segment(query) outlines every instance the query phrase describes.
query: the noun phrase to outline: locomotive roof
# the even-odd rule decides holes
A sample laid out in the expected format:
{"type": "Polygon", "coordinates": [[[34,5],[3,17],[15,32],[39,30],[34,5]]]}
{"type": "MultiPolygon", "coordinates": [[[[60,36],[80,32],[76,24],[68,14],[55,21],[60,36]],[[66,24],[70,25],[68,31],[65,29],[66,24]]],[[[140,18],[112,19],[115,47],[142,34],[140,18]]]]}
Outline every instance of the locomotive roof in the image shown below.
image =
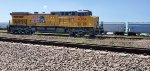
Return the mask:
{"type": "MultiPolygon", "coordinates": [[[[45,12],[41,13],[36,12],[32,13],[28,12],[13,12],[9,14],[12,15],[24,15],[37,14],[46,14],[45,12]]],[[[65,12],[92,12],[89,10],[79,10],[77,11],[52,11],[51,13],[46,13],[48,14],[54,13],[65,12]]]]}
{"type": "Polygon", "coordinates": [[[89,10],[79,10],[77,11],[51,11],[54,12],[92,12],[89,10]]]}
{"type": "Polygon", "coordinates": [[[32,13],[27,12],[13,12],[9,14],[12,15],[28,15],[32,13]]]}

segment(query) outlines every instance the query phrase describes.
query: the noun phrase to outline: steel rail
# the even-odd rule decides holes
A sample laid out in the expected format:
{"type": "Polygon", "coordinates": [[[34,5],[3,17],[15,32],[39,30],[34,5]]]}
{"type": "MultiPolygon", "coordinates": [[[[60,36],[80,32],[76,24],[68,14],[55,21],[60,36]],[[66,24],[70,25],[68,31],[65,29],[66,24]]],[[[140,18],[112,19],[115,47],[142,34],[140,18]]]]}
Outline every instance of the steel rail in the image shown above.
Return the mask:
{"type": "Polygon", "coordinates": [[[12,38],[0,37],[0,41],[9,42],[21,43],[30,44],[46,45],[59,46],[67,47],[78,48],[88,49],[99,50],[103,50],[115,52],[131,53],[136,54],[143,54],[150,55],[150,49],[148,48],[142,48],[128,47],[113,46],[98,45],[88,44],[77,43],[63,42],[52,41],[40,40],[25,39],[12,38]]]}

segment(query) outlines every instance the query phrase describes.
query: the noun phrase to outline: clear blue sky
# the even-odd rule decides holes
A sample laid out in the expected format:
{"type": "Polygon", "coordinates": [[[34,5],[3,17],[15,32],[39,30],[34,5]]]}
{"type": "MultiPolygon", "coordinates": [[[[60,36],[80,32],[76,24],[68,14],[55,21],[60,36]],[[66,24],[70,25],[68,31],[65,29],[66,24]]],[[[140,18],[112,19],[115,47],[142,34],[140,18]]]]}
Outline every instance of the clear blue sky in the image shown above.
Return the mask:
{"type": "Polygon", "coordinates": [[[9,22],[7,21],[11,19],[11,15],[10,17],[9,13],[14,11],[23,12],[35,12],[33,11],[40,12],[45,12],[50,13],[48,12],[53,11],[74,10],[80,10],[87,9],[93,11],[93,15],[98,16],[100,17],[100,21],[133,21],[133,22],[137,21],[142,22],[140,21],[149,22],[150,20],[150,0],[1,0],[0,3],[0,22],[9,22]]]}

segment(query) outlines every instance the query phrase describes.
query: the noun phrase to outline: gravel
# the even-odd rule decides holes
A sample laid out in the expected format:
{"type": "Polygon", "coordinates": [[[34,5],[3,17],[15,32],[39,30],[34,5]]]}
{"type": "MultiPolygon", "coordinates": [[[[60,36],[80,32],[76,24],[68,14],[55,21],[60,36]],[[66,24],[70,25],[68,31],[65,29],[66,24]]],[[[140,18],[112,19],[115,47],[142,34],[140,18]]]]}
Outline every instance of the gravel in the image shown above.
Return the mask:
{"type": "Polygon", "coordinates": [[[146,55],[148,56],[134,54],[120,53],[105,51],[91,50],[83,49],[71,48],[52,46],[35,45],[29,44],[17,43],[5,42],[1,42],[0,40],[0,71],[149,71],[150,69],[150,56],[146,55]]]}

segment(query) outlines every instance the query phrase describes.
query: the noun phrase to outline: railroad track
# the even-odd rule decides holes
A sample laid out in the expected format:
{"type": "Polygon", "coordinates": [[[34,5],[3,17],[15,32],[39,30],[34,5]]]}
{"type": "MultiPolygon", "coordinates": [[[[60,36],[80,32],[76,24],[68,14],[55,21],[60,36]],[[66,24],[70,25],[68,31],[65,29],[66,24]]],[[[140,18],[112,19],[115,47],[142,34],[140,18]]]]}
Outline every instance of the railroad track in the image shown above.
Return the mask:
{"type": "MultiPolygon", "coordinates": [[[[111,39],[130,39],[130,40],[143,40],[143,39],[150,40],[150,37],[143,37],[143,36],[140,37],[140,36],[115,36],[115,35],[113,35],[111,36],[111,35],[107,36],[106,35],[99,35],[99,36],[95,36],[95,37],[84,36],[82,38],[94,38],[94,39],[110,39],[111,38],[111,39]]],[[[61,35],[61,34],[34,34],[34,35],[42,35],[42,36],[61,36],[61,37],[70,37],[69,35],[61,35]]],[[[76,37],[76,38],[81,38],[81,37],[76,37]]],[[[72,37],[72,36],[71,36],[72,37]]]]}
{"type": "MultiPolygon", "coordinates": [[[[68,34],[63,35],[61,34],[49,33],[51,34],[32,34],[34,35],[47,36],[54,36],[67,37],[80,38],[94,39],[101,39],[99,40],[108,39],[121,39],[126,40],[124,39],[135,40],[150,40],[150,37],[138,36],[123,36],[109,35],[99,35],[94,37],[90,37],[86,35],[86,36],[81,37],[75,36],[76,37],[71,36],[68,34]]],[[[18,34],[13,34],[16,35],[18,34]]]]}
{"type": "Polygon", "coordinates": [[[108,46],[100,45],[102,46],[97,45],[89,44],[76,43],[64,42],[50,41],[43,40],[39,40],[25,39],[11,38],[4,37],[0,37],[0,41],[11,42],[20,43],[31,44],[46,45],[61,46],[67,47],[78,48],[88,49],[99,50],[103,50],[117,52],[131,53],[138,54],[143,54],[150,55],[150,49],[148,48],[140,48],[130,47],[126,47],[112,46],[108,46]]]}
{"type": "Polygon", "coordinates": [[[105,39],[111,38],[114,39],[124,39],[137,40],[144,40],[142,39],[150,40],[150,37],[134,37],[122,36],[118,37],[112,36],[99,36],[96,38],[105,39]]]}

